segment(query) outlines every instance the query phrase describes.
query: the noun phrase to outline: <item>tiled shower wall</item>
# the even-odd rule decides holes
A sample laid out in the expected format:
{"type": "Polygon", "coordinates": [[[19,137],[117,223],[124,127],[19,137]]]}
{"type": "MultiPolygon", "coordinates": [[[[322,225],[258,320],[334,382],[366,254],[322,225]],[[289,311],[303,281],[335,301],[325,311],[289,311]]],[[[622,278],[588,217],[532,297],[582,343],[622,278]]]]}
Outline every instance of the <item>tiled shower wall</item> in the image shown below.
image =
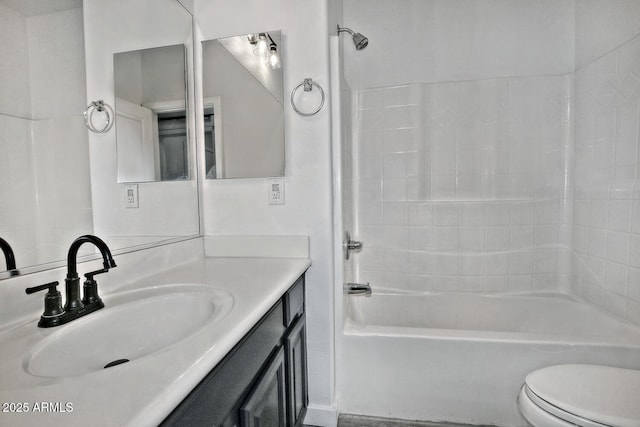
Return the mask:
{"type": "Polygon", "coordinates": [[[365,243],[365,250],[357,256],[357,279],[369,282],[373,287],[449,291],[504,291],[545,290],[568,286],[561,265],[567,259],[569,234],[565,202],[568,140],[570,130],[569,107],[572,80],[571,76],[504,78],[449,83],[419,84],[355,91],[353,100],[355,156],[356,235],[365,243]]]}
{"type": "Polygon", "coordinates": [[[583,297],[587,300],[635,323],[640,324],[640,150],[639,146],[640,128],[640,36],[637,36],[619,47],[579,68],[576,72],[575,202],[574,229],[572,246],[574,250],[572,292],[583,297]]]}

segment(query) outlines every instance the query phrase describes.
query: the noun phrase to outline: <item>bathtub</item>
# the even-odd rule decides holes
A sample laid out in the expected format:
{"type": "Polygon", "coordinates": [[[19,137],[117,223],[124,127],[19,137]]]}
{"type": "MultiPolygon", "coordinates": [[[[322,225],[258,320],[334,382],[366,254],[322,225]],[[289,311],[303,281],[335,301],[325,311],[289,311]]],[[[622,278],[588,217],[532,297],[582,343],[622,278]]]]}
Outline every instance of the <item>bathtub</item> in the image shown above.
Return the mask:
{"type": "Polygon", "coordinates": [[[339,374],[339,407],[341,413],[421,420],[504,426],[527,426],[517,409],[516,398],[527,374],[540,367],[565,363],[590,363],[640,369],[640,329],[613,317],[601,310],[559,293],[505,294],[400,294],[375,292],[371,297],[345,296],[345,325],[342,337],[341,368],[339,374]]]}

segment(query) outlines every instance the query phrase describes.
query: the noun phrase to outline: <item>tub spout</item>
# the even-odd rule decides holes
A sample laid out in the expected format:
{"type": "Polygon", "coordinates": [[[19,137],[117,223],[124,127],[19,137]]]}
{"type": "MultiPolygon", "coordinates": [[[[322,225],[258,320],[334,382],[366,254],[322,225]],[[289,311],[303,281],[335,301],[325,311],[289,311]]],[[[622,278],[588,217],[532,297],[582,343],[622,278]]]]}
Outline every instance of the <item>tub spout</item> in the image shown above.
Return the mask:
{"type": "Polygon", "coordinates": [[[369,283],[364,284],[356,283],[344,283],[344,292],[350,295],[363,295],[370,296],[372,293],[372,291],[369,283]]]}

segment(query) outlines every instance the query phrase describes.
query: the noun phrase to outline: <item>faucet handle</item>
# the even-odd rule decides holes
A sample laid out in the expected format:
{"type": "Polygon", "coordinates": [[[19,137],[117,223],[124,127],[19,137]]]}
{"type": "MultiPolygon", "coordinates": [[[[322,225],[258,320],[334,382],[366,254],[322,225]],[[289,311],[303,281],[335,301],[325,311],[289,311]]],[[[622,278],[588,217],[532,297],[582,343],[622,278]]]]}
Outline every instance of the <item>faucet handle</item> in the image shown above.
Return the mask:
{"type": "Polygon", "coordinates": [[[100,308],[104,307],[104,304],[98,294],[98,285],[93,276],[100,274],[108,272],[109,270],[107,267],[102,269],[86,273],[84,275],[86,279],[83,285],[83,294],[82,303],[86,306],[91,305],[100,308]]]}
{"type": "Polygon", "coordinates": [[[46,327],[57,326],[60,322],[61,317],[65,312],[62,306],[61,292],[57,291],[58,281],[52,282],[37,286],[28,288],[24,291],[28,294],[32,294],[47,289],[49,290],[45,296],[44,306],[44,310],[40,320],[37,326],[46,327]]]}
{"type": "Polygon", "coordinates": [[[102,274],[108,272],[109,270],[108,268],[104,268],[102,269],[96,270],[91,272],[85,273],[84,276],[87,280],[93,280],[93,276],[100,274],[102,274]]]}
{"type": "Polygon", "coordinates": [[[58,280],[53,282],[47,283],[45,284],[27,288],[25,290],[26,294],[31,294],[47,289],[49,290],[49,293],[53,293],[58,292],[56,288],[59,284],[58,280]]]}

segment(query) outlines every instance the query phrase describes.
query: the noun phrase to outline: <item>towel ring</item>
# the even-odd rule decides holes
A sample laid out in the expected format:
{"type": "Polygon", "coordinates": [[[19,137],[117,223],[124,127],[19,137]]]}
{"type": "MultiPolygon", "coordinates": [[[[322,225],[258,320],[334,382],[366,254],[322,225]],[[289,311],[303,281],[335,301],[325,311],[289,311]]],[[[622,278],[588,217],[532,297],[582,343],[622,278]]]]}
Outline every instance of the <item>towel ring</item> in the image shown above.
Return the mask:
{"type": "Polygon", "coordinates": [[[291,94],[291,105],[295,112],[303,116],[312,116],[318,113],[323,107],[325,100],[325,95],[324,91],[321,86],[310,78],[305,78],[304,81],[294,88],[291,94]],[[305,92],[311,92],[314,86],[320,91],[321,97],[321,101],[318,107],[314,111],[309,113],[300,111],[295,104],[294,97],[299,88],[303,87],[305,92]]]}
{"type": "Polygon", "coordinates": [[[85,124],[88,129],[92,132],[97,133],[105,133],[110,130],[114,122],[113,120],[114,112],[112,108],[102,100],[98,100],[90,103],[86,108],[83,114],[85,120],[85,124]],[[106,123],[102,128],[98,128],[94,125],[93,121],[93,117],[96,111],[106,114],[106,123]]]}

